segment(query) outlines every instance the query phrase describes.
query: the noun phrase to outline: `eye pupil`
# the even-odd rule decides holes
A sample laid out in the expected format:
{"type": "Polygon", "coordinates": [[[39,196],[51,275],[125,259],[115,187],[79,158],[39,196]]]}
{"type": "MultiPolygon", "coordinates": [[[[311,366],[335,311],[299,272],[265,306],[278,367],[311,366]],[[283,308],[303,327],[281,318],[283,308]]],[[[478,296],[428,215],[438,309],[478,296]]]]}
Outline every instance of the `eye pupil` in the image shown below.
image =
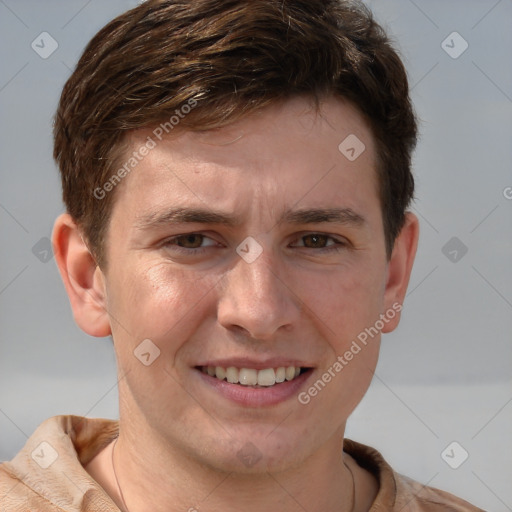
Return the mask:
{"type": "Polygon", "coordinates": [[[326,246],[327,238],[325,235],[321,235],[315,234],[317,235],[308,235],[304,237],[304,244],[306,247],[313,248],[321,248],[326,246]]]}
{"type": "Polygon", "coordinates": [[[182,247],[189,248],[197,248],[201,246],[203,241],[203,236],[199,234],[189,234],[178,239],[178,245],[182,247]]]}

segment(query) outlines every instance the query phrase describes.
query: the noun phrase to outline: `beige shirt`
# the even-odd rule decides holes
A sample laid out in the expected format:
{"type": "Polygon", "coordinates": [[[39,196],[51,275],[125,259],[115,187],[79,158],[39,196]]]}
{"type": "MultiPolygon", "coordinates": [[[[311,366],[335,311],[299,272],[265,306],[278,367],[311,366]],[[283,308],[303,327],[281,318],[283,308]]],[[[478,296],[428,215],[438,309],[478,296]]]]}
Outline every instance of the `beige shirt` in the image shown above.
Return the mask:
{"type": "MultiPolygon", "coordinates": [[[[102,419],[93,419],[76,416],[55,416],[43,422],[29,439],[23,449],[11,461],[0,464],[0,512],[73,512],[119,512],[118,508],[104,490],[87,472],[84,468],[96,454],[108,445],[118,434],[118,421],[102,419]]],[[[349,440],[344,441],[344,451],[352,456],[358,464],[374,474],[379,484],[379,491],[369,512],[477,512],[482,510],[448,493],[424,486],[394,472],[379,453],[374,449],[349,440]]]]}

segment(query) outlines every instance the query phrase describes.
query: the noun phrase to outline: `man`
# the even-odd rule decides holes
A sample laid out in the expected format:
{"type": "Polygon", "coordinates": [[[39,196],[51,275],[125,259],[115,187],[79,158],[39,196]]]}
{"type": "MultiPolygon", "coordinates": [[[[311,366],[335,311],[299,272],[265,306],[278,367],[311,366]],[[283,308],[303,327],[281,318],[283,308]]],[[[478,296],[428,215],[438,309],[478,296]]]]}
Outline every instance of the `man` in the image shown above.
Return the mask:
{"type": "Polygon", "coordinates": [[[342,1],[154,1],[148,1],[114,20],[92,39],[64,89],[56,116],[54,153],[60,169],[67,212],[56,220],[53,238],[56,258],[78,325],[91,336],[112,336],[118,363],[120,422],[71,416],[54,417],[43,423],[12,462],[1,465],[2,510],[165,511],[224,510],[390,511],[479,510],[465,501],[395,474],[376,450],[344,439],[345,422],[366,392],[376,366],[381,332],[391,332],[398,324],[418,241],[418,220],[407,210],[414,188],[409,165],[417,134],[404,68],[386,36],[361,4],[342,1]]]}

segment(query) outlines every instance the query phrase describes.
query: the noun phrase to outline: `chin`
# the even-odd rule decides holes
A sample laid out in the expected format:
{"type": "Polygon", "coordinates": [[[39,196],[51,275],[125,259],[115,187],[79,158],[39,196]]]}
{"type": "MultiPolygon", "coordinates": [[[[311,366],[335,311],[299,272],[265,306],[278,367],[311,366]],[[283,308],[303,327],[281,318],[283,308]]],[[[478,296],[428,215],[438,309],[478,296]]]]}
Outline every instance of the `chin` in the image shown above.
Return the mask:
{"type": "Polygon", "coordinates": [[[203,453],[199,456],[203,458],[202,463],[220,472],[252,475],[263,474],[270,472],[280,472],[292,469],[300,465],[308,455],[304,438],[292,439],[284,433],[279,436],[260,431],[259,435],[245,435],[233,436],[225,443],[216,443],[214,450],[208,450],[208,454],[203,453]]]}

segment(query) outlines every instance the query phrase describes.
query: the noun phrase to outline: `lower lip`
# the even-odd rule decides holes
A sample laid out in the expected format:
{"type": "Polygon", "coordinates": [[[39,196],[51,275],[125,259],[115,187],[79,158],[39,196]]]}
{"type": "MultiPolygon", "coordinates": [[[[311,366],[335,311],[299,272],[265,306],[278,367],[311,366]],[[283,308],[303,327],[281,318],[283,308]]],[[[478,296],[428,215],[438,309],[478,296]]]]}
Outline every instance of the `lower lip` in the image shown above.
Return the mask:
{"type": "Polygon", "coordinates": [[[309,369],[292,380],[281,383],[268,387],[255,388],[241,385],[228,383],[227,381],[218,379],[202,372],[203,371],[195,369],[206,384],[225,397],[238,404],[249,407],[264,407],[278,404],[298,395],[299,390],[313,373],[312,369],[309,369]]]}

